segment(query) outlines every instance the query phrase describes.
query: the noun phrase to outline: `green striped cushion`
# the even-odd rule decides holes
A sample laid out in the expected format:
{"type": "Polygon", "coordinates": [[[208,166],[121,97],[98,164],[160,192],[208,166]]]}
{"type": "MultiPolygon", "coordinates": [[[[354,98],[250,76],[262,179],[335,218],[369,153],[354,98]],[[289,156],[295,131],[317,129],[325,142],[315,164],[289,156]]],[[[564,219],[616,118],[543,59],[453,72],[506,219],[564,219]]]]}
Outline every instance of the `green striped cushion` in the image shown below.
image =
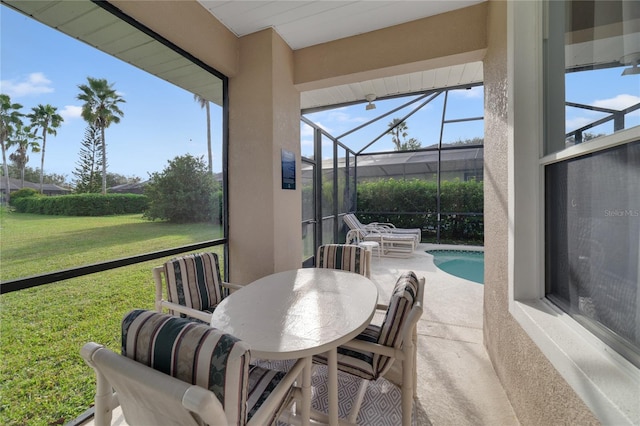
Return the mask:
{"type": "MultiPolygon", "coordinates": [[[[401,332],[404,324],[413,306],[417,296],[418,286],[418,279],[416,275],[413,271],[409,271],[402,274],[398,279],[393,290],[385,317],[383,321],[377,343],[398,349],[402,344],[402,339],[401,332]]],[[[391,361],[390,357],[376,355],[374,362],[375,371],[380,372],[384,370],[391,361]]]]}
{"type": "Polygon", "coordinates": [[[319,246],[317,256],[317,266],[320,268],[326,268],[343,270],[358,273],[366,276],[366,261],[365,263],[366,250],[362,247],[354,245],[330,244],[319,246]]]}
{"type": "MultiPolygon", "coordinates": [[[[286,374],[286,372],[280,371],[276,371],[252,365],[250,367],[248,383],[249,387],[247,398],[247,410],[248,414],[247,419],[251,419],[286,374]]],[[[290,388],[286,396],[281,401],[280,405],[272,410],[271,416],[268,424],[275,423],[280,414],[290,400],[294,388],[290,388]]]]}
{"type": "MultiPolygon", "coordinates": [[[[373,368],[374,355],[370,352],[349,349],[344,347],[338,347],[337,351],[338,369],[367,380],[375,380],[377,375],[373,368]]],[[[375,343],[377,342],[380,331],[380,327],[376,325],[371,324],[354,339],[375,343]]],[[[314,362],[327,365],[327,358],[326,354],[321,354],[313,357],[314,362]]]]}
{"type": "Polygon", "coordinates": [[[211,327],[174,316],[151,311],[135,310],[127,314],[122,321],[122,355],[186,382],[200,386],[213,392],[222,404],[230,424],[245,425],[247,416],[246,398],[249,391],[248,382],[249,363],[250,359],[249,346],[236,338],[211,327]]]}
{"type": "Polygon", "coordinates": [[[204,253],[192,254],[173,259],[164,264],[164,269],[167,286],[168,301],[201,311],[212,311],[226,295],[227,290],[222,288],[217,253],[204,253]]]}
{"type": "MultiPolygon", "coordinates": [[[[205,325],[185,319],[152,311],[134,310],[125,316],[122,323],[122,354],[136,361],[186,382],[206,388],[213,392],[223,405],[229,424],[244,425],[260,408],[287,373],[249,365],[249,346],[230,335],[205,325]]],[[[290,400],[292,387],[279,405],[272,410],[271,421],[275,422],[282,410],[290,400]]]]}

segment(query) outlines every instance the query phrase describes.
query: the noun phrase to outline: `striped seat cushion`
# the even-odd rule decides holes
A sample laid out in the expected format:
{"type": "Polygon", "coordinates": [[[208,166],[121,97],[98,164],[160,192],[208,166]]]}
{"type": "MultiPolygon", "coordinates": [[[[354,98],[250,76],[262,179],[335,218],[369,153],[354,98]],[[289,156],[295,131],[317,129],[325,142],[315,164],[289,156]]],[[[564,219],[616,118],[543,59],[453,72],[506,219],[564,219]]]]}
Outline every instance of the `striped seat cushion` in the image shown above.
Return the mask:
{"type": "MultiPolygon", "coordinates": [[[[152,311],[135,310],[128,313],[122,321],[122,354],[134,360],[185,382],[206,388],[213,392],[222,404],[229,424],[244,425],[262,405],[271,393],[275,389],[286,373],[249,365],[250,355],[248,345],[233,336],[211,327],[185,319],[152,311]]],[[[275,421],[290,399],[292,392],[291,387],[286,398],[282,399],[281,404],[272,410],[272,420],[275,421]]]]}
{"type": "Polygon", "coordinates": [[[173,303],[179,304],[196,310],[212,312],[214,309],[227,294],[228,290],[222,287],[217,254],[207,252],[188,255],[173,259],[164,264],[164,271],[166,280],[168,300],[173,303]]]}
{"type": "MultiPolygon", "coordinates": [[[[248,381],[249,385],[247,399],[247,413],[248,411],[247,421],[250,420],[262,405],[286,374],[286,372],[280,371],[276,371],[253,365],[250,368],[248,381]]],[[[269,424],[275,423],[281,412],[287,405],[293,394],[293,388],[290,387],[286,396],[281,400],[280,405],[276,407],[272,410],[268,425],[269,424]]]]}
{"type": "Polygon", "coordinates": [[[365,248],[354,245],[332,244],[328,244],[319,246],[317,256],[317,267],[344,270],[367,276],[367,263],[365,260],[366,252],[365,248]]]}
{"type": "MultiPolygon", "coordinates": [[[[401,332],[405,322],[413,306],[417,296],[418,288],[418,279],[416,275],[413,271],[409,271],[402,274],[398,279],[393,290],[385,317],[383,321],[377,343],[398,349],[402,346],[402,339],[401,332]]],[[[374,362],[374,369],[378,374],[384,371],[392,360],[388,357],[384,356],[378,356],[374,362]]]]}
{"type": "Polygon", "coordinates": [[[250,356],[249,346],[230,335],[210,327],[177,317],[152,311],[134,310],[127,314],[122,321],[122,354],[134,360],[185,382],[203,387],[213,392],[222,404],[229,422],[240,425],[245,424],[247,416],[246,400],[248,392],[248,376],[250,356]]]}
{"type": "MultiPolygon", "coordinates": [[[[354,350],[343,347],[338,347],[337,351],[338,369],[340,370],[367,380],[375,380],[378,376],[374,370],[374,361],[377,357],[373,353],[364,351],[354,350]]],[[[355,339],[369,342],[376,343],[378,339],[380,331],[380,326],[370,324],[363,332],[358,335],[355,339]]],[[[313,357],[313,362],[327,365],[327,358],[326,354],[321,354],[313,357]]]]}
{"type": "MultiPolygon", "coordinates": [[[[418,285],[418,279],[414,272],[410,271],[403,274],[399,277],[395,285],[384,320],[381,326],[370,324],[356,339],[399,349],[402,344],[401,331],[417,297],[418,285]]],[[[338,347],[338,369],[367,380],[375,380],[382,374],[392,361],[389,357],[362,351],[338,347]]],[[[327,355],[323,354],[312,357],[315,363],[327,364],[327,355]]]]}

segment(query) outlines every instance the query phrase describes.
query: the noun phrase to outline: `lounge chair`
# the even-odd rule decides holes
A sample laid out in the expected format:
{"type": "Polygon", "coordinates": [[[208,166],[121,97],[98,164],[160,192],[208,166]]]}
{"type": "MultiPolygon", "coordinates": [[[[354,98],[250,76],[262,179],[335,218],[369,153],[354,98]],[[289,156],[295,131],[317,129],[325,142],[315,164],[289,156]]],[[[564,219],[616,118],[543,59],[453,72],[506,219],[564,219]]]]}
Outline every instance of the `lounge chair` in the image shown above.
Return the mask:
{"type": "Polygon", "coordinates": [[[356,244],[363,241],[371,241],[379,243],[379,254],[388,257],[409,257],[417,247],[420,240],[415,232],[396,233],[389,227],[378,227],[370,225],[362,225],[353,214],[348,214],[343,217],[344,222],[350,229],[348,234],[348,238],[356,241],[356,244]]]}
{"type": "Polygon", "coordinates": [[[354,213],[344,214],[343,219],[350,229],[373,229],[398,235],[413,235],[416,239],[416,244],[420,243],[422,236],[421,228],[397,228],[393,223],[387,222],[383,223],[379,222],[374,222],[367,224],[362,224],[354,213]]]}

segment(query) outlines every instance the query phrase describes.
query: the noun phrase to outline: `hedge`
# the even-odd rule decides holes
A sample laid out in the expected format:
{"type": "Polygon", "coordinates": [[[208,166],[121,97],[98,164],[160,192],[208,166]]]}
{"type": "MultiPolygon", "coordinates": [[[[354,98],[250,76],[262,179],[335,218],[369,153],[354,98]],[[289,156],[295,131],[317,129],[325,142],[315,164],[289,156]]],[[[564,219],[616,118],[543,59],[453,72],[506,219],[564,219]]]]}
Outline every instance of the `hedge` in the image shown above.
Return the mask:
{"type": "Polygon", "coordinates": [[[81,216],[105,216],[109,215],[143,213],[147,205],[147,198],[145,195],[133,194],[109,194],[105,195],[93,194],[79,194],[56,196],[44,196],[22,197],[12,202],[17,212],[50,215],[81,216]]]}
{"type": "Polygon", "coordinates": [[[396,180],[391,178],[372,182],[358,183],[358,201],[357,216],[363,223],[378,222],[389,222],[400,228],[421,228],[424,241],[435,241],[439,225],[441,241],[480,243],[483,239],[483,209],[484,205],[483,182],[472,180],[463,182],[458,179],[441,182],[440,193],[440,223],[438,223],[437,186],[436,182],[415,179],[409,180],[396,180]]]}

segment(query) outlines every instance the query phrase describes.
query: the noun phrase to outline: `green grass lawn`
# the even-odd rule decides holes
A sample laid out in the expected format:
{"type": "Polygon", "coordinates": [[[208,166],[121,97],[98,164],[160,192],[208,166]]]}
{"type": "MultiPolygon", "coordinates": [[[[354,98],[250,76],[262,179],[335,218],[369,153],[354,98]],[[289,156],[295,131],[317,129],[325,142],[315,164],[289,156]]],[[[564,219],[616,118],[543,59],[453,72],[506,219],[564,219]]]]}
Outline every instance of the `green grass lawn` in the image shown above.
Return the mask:
{"type": "MultiPolygon", "coordinates": [[[[2,295],[0,301],[0,425],[42,425],[63,424],[73,419],[92,405],[95,386],[93,370],[84,363],[79,354],[80,347],[89,341],[94,341],[120,352],[120,322],[124,314],[134,308],[153,309],[154,287],[151,268],[162,263],[161,259],[154,261],[2,295]]],[[[191,224],[177,225],[143,220],[140,215],[130,215],[90,218],[41,216],[0,211],[0,276],[2,281],[169,248],[221,237],[221,229],[209,224],[191,224]]],[[[215,251],[221,252],[222,247],[215,247],[215,251]]]]}

